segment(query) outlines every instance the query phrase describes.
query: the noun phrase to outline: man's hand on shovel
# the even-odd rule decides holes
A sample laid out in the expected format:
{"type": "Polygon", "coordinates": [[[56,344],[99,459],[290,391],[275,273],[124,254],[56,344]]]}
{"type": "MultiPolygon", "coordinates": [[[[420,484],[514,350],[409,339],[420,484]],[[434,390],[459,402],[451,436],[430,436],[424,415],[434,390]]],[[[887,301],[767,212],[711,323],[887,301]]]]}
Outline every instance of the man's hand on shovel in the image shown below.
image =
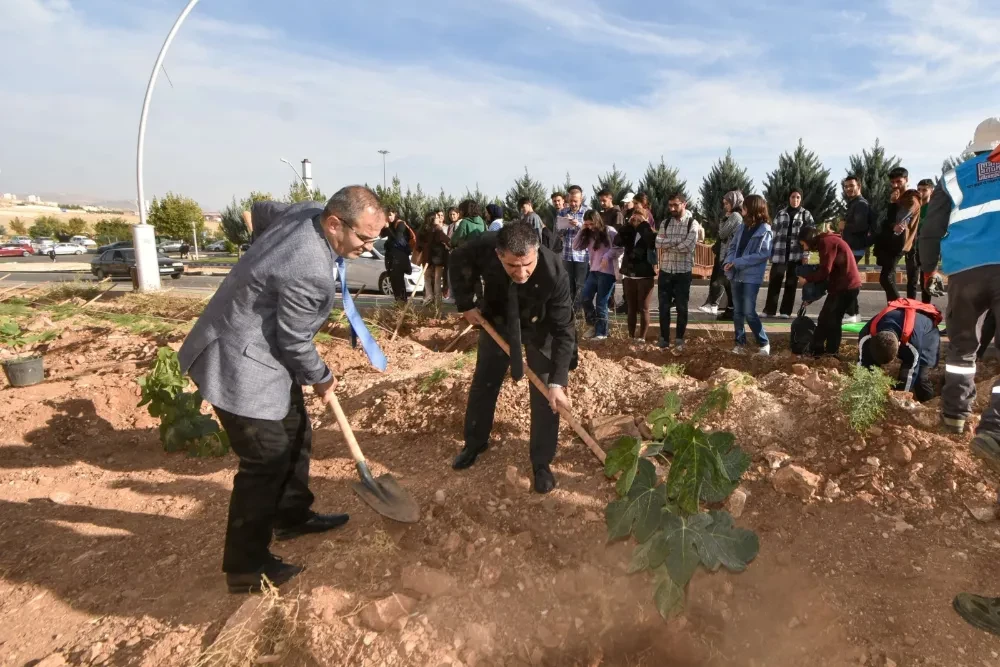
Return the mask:
{"type": "Polygon", "coordinates": [[[474,326],[481,326],[485,321],[482,314],[478,308],[473,308],[473,309],[463,312],[462,315],[468,323],[474,326]]]}
{"type": "Polygon", "coordinates": [[[570,414],[572,405],[566,389],[562,387],[554,386],[549,386],[549,402],[553,413],[558,414],[562,411],[566,414],[570,414]]]}
{"type": "Polygon", "coordinates": [[[331,374],[331,378],[329,381],[320,383],[313,385],[314,394],[320,398],[324,403],[329,404],[330,402],[330,398],[338,387],[338,381],[335,375],[331,374]]]}

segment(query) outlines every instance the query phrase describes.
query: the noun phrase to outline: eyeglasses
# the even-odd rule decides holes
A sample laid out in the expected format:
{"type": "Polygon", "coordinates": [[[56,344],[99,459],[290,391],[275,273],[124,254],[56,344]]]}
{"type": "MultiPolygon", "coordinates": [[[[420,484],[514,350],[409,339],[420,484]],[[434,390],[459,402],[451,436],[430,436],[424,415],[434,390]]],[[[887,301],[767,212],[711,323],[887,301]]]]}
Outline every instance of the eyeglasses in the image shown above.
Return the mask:
{"type": "Polygon", "coordinates": [[[346,221],[342,219],[338,218],[342,224],[346,227],[361,241],[364,246],[371,245],[378,240],[379,236],[369,237],[365,237],[359,234],[355,228],[351,224],[346,221]]]}

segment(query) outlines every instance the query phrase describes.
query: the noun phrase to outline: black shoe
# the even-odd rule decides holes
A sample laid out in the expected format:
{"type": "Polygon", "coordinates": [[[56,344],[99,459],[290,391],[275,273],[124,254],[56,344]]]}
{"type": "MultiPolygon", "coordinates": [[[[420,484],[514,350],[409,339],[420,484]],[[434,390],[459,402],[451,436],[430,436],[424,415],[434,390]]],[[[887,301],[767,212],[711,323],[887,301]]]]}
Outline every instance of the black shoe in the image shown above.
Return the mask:
{"type": "Polygon", "coordinates": [[[534,487],[536,492],[542,494],[546,494],[553,490],[556,486],[556,481],[548,465],[538,466],[534,468],[534,487]]]}
{"type": "Polygon", "coordinates": [[[454,459],[452,465],[453,469],[458,470],[466,469],[472,466],[475,462],[478,456],[488,448],[474,449],[467,446],[466,445],[454,459]]]}
{"type": "Polygon", "coordinates": [[[298,524],[274,529],[275,539],[279,541],[288,540],[305,535],[325,532],[339,527],[347,523],[349,519],[349,514],[327,514],[311,513],[308,519],[298,524]]]}
{"type": "Polygon", "coordinates": [[[287,582],[303,571],[304,567],[283,563],[279,557],[271,555],[268,563],[255,572],[247,573],[226,573],[226,580],[229,592],[235,594],[260,593],[262,588],[264,576],[273,585],[277,587],[287,582]]]}

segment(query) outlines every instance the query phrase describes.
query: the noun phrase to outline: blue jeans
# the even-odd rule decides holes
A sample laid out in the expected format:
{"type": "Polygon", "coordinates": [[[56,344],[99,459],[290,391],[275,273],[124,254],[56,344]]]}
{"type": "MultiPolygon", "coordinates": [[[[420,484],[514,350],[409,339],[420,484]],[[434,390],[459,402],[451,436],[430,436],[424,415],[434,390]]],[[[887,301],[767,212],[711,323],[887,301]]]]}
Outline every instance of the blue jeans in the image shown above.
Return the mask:
{"type": "Polygon", "coordinates": [[[615,285],[615,275],[597,271],[591,271],[588,275],[584,284],[581,296],[582,305],[587,323],[595,325],[595,336],[607,336],[609,331],[608,318],[608,302],[615,285]],[[595,306],[595,295],[596,297],[596,309],[595,306]]]}
{"type": "Polygon", "coordinates": [[[733,281],[732,286],[734,302],[734,315],[735,341],[738,346],[744,346],[746,342],[745,323],[749,325],[759,345],[765,347],[769,342],[762,323],[756,311],[756,301],[761,285],[756,284],[733,281]]]}
{"type": "Polygon", "coordinates": [[[680,273],[667,273],[660,270],[658,280],[658,299],[660,323],[660,339],[669,343],[670,338],[669,330],[671,321],[670,309],[672,305],[676,308],[677,314],[676,336],[677,340],[684,340],[688,318],[688,307],[692,278],[692,272],[680,273]]]}

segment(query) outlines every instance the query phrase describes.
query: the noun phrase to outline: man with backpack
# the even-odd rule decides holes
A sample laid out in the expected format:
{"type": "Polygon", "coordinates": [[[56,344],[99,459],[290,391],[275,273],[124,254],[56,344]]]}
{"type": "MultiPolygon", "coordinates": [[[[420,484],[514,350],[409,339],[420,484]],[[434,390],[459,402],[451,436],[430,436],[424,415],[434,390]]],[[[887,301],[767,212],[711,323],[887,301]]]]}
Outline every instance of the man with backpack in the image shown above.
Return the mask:
{"type": "Polygon", "coordinates": [[[901,362],[896,389],[900,391],[911,391],[917,401],[926,402],[934,398],[935,392],[928,371],[938,365],[941,336],[938,326],[944,317],[935,306],[906,298],[892,302],[864,326],[859,335],[859,362],[863,367],[883,366],[898,358],[901,362]]]}
{"type": "Polygon", "coordinates": [[[405,302],[408,298],[406,289],[405,278],[412,270],[410,255],[416,244],[415,234],[405,221],[399,218],[395,210],[391,209],[387,211],[388,225],[382,231],[380,236],[387,239],[385,245],[385,265],[390,277],[390,282],[395,300],[405,302]]]}
{"type": "Polygon", "coordinates": [[[700,226],[686,207],[687,201],[685,194],[677,192],[670,196],[668,202],[670,217],[660,227],[655,243],[659,259],[658,297],[659,305],[660,329],[659,348],[670,348],[670,307],[675,306],[677,313],[677,322],[675,351],[683,351],[685,344],[684,339],[688,318],[688,305],[691,288],[695,249],[700,226]]]}

